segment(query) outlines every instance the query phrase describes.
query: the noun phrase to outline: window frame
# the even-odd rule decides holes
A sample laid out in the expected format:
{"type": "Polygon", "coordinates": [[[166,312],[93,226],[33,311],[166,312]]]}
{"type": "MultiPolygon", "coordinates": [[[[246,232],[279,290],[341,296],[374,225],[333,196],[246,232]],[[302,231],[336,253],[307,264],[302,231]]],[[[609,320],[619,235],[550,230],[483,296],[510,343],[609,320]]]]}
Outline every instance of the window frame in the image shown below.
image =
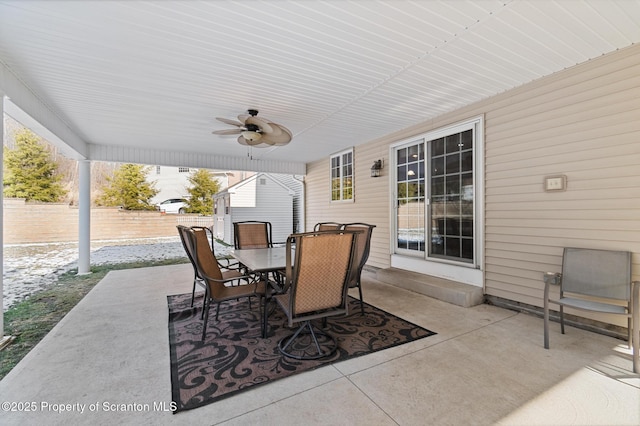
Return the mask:
{"type": "MultiPolygon", "coordinates": [[[[391,266],[398,268],[455,280],[482,287],[483,283],[484,257],[484,132],[484,115],[479,115],[465,120],[441,127],[435,128],[391,144],[389,148],[390,166],[397,169],[395,154],[397,149],[419,141],[423,143],[473,128],[475,139],[473,143],[473,183],[474,225],[473,229],[474,251],[473,262],[469,263],[430,255],[428,250],[423,251],[407,250],[398,247],[397,242],[397,185],[396,178],[389,179],[389,189],[392,200],[390,204],[390,231],[391,266]]],[[[429,154],[425,153],[425,160],[430,163],[429,154]]],[[[426,220],[424,225],[430,224],[430,220],[426,220]]],[[[428,203],[431,202],[429,192],[428,203]]],[[[425,232],[425,243],[429,242],[426,238],[425,232]]]]}
{"type": "Polygon", "coordinates": [[[351,148],[332,154],[329,159],[329,197],[331,203],[353,203],[355,198],[354,189],[354,151],[352,146],[351,148]],[[334,189],[334,180],[338,178],[339,186],[337,190],[334,189]],[[350,179],[350,186],[344,184],[350,179]],[[339,198],[334,198],[334,194],[338,194],[339,198]],[[347,199],[345,195],[351,195],[347,199]],[[350,174],[346,173],[350,170],[350,174]],[[334,170],[336,174],[334,177],[334,170]]]}

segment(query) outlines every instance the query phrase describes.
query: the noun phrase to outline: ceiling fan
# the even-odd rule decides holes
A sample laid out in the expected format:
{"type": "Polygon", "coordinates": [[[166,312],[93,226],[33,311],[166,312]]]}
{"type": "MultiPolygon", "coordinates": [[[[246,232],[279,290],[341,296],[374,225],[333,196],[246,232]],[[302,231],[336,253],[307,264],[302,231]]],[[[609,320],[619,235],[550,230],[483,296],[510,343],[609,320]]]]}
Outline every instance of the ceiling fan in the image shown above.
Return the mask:
{"type": "Polygon", "coordinates": [[[240,135],[237,140],[241,145],[256,147],[283,146],[289,143],[292,138],[292,134],[288,129],[283,126],[262,118],[257,117],[258,110],[253,109],[249,109],[246,114],[238,115],[238,121],[217,117],[216,119],[226,124],[236,126],[236,129],[219,130],[213,131],[212,134],[225,135],[240,135]]]}

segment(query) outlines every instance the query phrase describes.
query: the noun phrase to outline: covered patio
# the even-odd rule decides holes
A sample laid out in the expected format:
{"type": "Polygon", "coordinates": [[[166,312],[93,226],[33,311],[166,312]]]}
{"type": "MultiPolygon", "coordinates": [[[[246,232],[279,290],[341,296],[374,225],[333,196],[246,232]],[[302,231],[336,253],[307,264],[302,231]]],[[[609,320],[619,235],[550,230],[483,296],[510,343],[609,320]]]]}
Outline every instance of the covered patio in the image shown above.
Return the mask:
{"type": "MultiPolygon", "coordinates": [[[[79,273],[90,271],[90,163],[100,161],[305,175],[305,230],[324,220],[377,224],[364,285],[366,302],[439,333],[429,338],[288,378],[194,410],[171,415],[166,295],[191,291],[190,265],[112,272],[0,383],[1,401],[35,404],[36,411],[6,412],[0,420],[4,424],[300,424],[479,424],[640,424],[640,378],[634,374],[625,341],[573,328],[564,337],[553,323],[550,350],[542,348],[542,318],[488,304],[464,308],[381,282],[374,271],[396,267],[442,278],[453,277],[493,298],[535,308],[542,304],[542,273],[560,269],[562,247],[573,245],[633,251],[635,276],[639,269],[638,124],[640,1],[598,1],[323,1],[85,2],[0,0],[0,109],[57,145],[64,154],[79,161],[79,273]],[[457,188],[456,196],[474,205],[472,263],[429,256],[429,251],[402,248],[396,213],[399,155],[405,144],[426,147],[442,133],[473,132],[473,184],[457,188]],[[288,145],[254,149],[210,132],[227,128],[215,118],[232,119],[250,109],[290,129],[294,138],[288,145]],[[344,155],[353,159],[351,199],[336,201],[331,193],[331,160],[344,155]],[[566,177],[569,185],[558,193],[543,190],[545,179],[558,175],[566,177]],[[370,176],[371,163],[381,165],[377,178],[370,176]]],[[[428,216],[422,207],[417,228],[427,244],[434,241],[428,216]]],[[[429,178],[432,163],[427,159],[424,175],[429,178]]],[[[412,205],[428,205],[424,197],[412,205]]]]}
{"type": "Polygon", "coordinates": [[[3,412],[3,425],[47,424],[155,424],[188,424],[199,425],[226,424],[372,424],[407,425],[430,424],[575,424],[634,425],[640,423],[640,377],[631,374],[631,358],[624,341],[570,327],[562,336],[556,323],[552,328],[550,351],[542,347],[542,318],[484,304],[467,309],[378,282],[373,271],[365,271],[364,282],[367,302],[439,333],[431,337],[280,380],[200,408],[171,414],[166,295],[191,292],[191,266],[187,264],[110,272],[0,384],[0,401],[36,402],[36,411],[3,412]]]}

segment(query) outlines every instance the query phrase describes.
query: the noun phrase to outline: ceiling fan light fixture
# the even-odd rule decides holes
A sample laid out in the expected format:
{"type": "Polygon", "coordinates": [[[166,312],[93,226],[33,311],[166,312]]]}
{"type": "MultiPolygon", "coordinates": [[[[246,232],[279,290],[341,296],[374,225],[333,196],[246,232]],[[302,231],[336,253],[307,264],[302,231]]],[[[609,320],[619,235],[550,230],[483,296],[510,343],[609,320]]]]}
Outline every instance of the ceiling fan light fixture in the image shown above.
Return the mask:
{"type": "Polygon", "coordinates": [[[261,134],[255,131],[251,130],[247,130],[241,132],[242,137],[248,141],[253,142],[260,140],[262,136],[261,134]]]}

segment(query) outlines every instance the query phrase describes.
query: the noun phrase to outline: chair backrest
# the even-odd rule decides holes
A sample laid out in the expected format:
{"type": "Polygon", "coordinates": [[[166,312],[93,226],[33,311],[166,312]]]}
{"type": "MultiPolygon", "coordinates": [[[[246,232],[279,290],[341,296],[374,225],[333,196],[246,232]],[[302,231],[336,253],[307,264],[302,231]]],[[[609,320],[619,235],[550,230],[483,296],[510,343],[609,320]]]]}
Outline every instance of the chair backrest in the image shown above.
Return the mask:
{"type": "Polygon", "coordinates": [[[561,291],[597,297],[629,301],[630,297],[631,281],[631,253],[626,251],[618,251],[572,248],[565,248],[563,256],[561,291]]]}
{"type": "Polygon", "coordinates": [[[352,286],[359,282],[362,270],[368,259],[370,251],[370,245],[373,229],[376,226],[364,223],[351,223],[343,225],[343,230],[348,231],[358,231],[362,232],[358,238],[354,256],[353,267],[349,281],[349,285],[352,286]]]}
{"type": "Polygon", "coordinates": [[[211,291],[213,283],[208,280],[209,279],[223,280],[222,274],[217,261],[211,248],[206,231],[201,228],[192,229],[186,227],[185,234],[190,245],[193,249],[193,256],[195,265],[199,275],[207,281],[211,291]]]}
{"type": "Polygon", "coordinates": [[[234,222],[234,243],[235,249],[267,248],[272,246],[272,228],[270,222],[250,221],[244,221],[242,222],[234,222]]]}
{"type": "Polygon", "coordinates": [[[314,231],[320,231],[337,230],[341,229],[342,225],[342,224],[334,222],[319,222],[321,223],[317,223],[314,227],[314,231]]]}
{"type": "Polygon", "coordinates": [[[194,254],[194,250],[192,246],[192,243],[189,237],[186,233],[189,229],[189,228],[183,225],[177,225],[177,229],[184,249],[194,269],[195,274],[199,277],[198,271],[195,262],[194,254]]]}
{"type": "Polygon", "coordinates": [[[291,264],[291,258],[287,255],[287,281],[290,286],[290,311],[293,317],[319,311],[332,310],[346,312],[347,304],[348,279],[358,234],[351,232],[333,231],[292,234],[287,241],[287,253],[291,253],[291,248],[295,243],[295,265],[291,264]]]}
{"type": "Polygon", "coordinates": [[[194,230],[203,230],[207,236],[210,242],[210,246],[213,253],[214,251],[214,256],[215,258],[214,243],[215,239],[212,228],[211,227],[199,226],[191,226],[190,228],[194,230]]]}

